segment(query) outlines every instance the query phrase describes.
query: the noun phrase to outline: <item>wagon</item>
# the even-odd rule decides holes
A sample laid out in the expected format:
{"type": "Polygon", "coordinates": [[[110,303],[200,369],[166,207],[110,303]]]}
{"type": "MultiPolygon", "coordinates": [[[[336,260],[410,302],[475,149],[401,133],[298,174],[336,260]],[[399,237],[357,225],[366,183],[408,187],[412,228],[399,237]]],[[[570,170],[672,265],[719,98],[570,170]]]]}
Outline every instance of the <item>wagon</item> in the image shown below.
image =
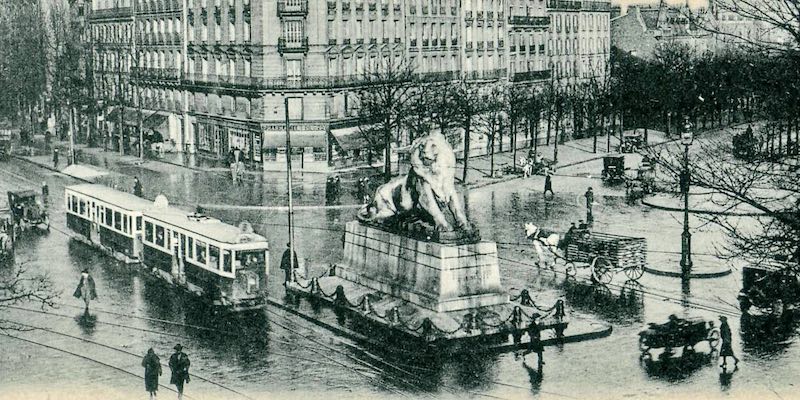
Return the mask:
{"type": "Polygon", "coordinates": [[[666,352],[674,348],[682,348],[685,350],[693,350],[696,345],[702,342],[707,341],[712,350],[716,348],[720,338],[720,331],[715,326],[713,322],[697,318],[684,319],[678,318],[672,315],[667,323],[661,324],[649,323],[647,328],[639,333],[639,347],[642,352],[643,357],[647,355],[651,349],[663,348],[666,352]]]}
{"type": "Polygon", "coordinates": [[[11,221],[15,232],[23,231],[32,228],[37,228],[49,231],[50,223],[48,212],[39,200],[37,193],[31,190],[23,190],[19,191],[8,191],[8,204],[11,214],[11,221]]]}
{"type": "Polygon", "coordinates": [[[576,273],[576,263],[582,263],[591,269],[592,277],[597,281],[604,284],[609,283],[617,272],[623,272],[629,280],[637,280],[643,276],[646,263],[646,254],[647,248],[646,239],[605,233],[584,231],[579,230],[573,237],[565,237],[564,252],[564,258],[568,261],[566,273],[574,277],[576,273]]]}

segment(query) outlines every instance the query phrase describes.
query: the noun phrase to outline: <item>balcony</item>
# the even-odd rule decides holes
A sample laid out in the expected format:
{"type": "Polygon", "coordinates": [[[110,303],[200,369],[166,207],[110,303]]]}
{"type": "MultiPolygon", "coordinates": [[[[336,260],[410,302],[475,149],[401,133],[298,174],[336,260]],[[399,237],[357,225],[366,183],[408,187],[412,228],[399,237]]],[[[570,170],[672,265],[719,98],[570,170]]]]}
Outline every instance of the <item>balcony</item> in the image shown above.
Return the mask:
{"type": "Polygon", "coordinates": [[[435,38],[431,40],[431,46],[436,47],[440,46],[439,45],[439,39],[435,38]]]}
{"type": "Polygon", "coordinates": [[[122,17],[131,17],[133,14],[131,7],[120,7],[116,8],[112,8],[92,11],[89,15],[89,19],[117,18],[122,17]]]}
{"type": "Polygon", "coordinates": [[[370,38],[369,40],[369,44],[372,45],[376,45],[378,43],[377,38],[370,38]]]}
{"type": "Polygon", "coordinates": [[[413,5],[413,4],[409,7],[408,14],[411,15],[416,15],[416,11],[417,9],[416,5],[413,5]]]}
{"type": "Polygon", "coordinates": [[[334,15],[336,12],[336,2],[334,1],[328,1],[327,4],[327,11],[328,15],[334,15]]]}
{"type": "Polygon", "coordinates": [[[478,41],[476,46],[478,51],[480,51],[484,50],[484,42],[482,41],[478,41]]]}
{"type": "Polygon", "coordinates": [[[309,46],[307,37],[305,37],[300,40],[295,39],[289,40],[285,38],[278,38],[278,52],[282,54],[287,53],[304,53],[308,52],[309,46]]]}
{"type": "Polygon", "coordinates": [[[425,38],[426,39],[422,39],[422,47],[428,47],[429,45],[429,39],[425,38]]]}
{"type": "Polygon", "coordinates": [[[582,2],[579,0],[547,0],[547,9],[572,10],[580,10],[582,6],[582,2]]]}
{"type": "Polygon", "coordinates": [[[611,7],[610,2],[585,1],[584,1],[582,6],[583,10],[603,12],[609,12],[611,7]]]}
{"type": "Polygon", "coordinates": [[[160,68],[138,67],[133,67],[132,69],[133,75],[136,79],[170,81],[180,79],[180,71],[175,68],[160,68]]]}
{"type": "Polygon", "coordinates": [[[459,79],[459,71],[441,71],[443,72],[438,72],[418,73],[418,80],[422,82],[434,82],[453,81],[459,79]]]}
{"type": "Polygon", "coordinates": [[[542,70],[538,71],[517,72],[510,78],[514,82],[521,82],[536,81],[547,80],[551,78],[551,70],[542,70]]]}
{"type": "Polygon", "coordinates": [[[473,47],[473,43],[471,42],[467,42],[465,45],[465,50],[468,51],[472,51],[473,47]]]}
{"type": "Polygon", "coordinates": [[[464,75],[464,79],[469,81],[482,80],[496,80],[505,77],[508,70],[504,68],[502,69],[496,69],[466,72],[464,75]]]}
{"type": "Polygon", "coordinates": [[[550,26],[550,16],[509,16],[509,24],[517,26],[522,26],[540,28],[546,28],[550,26]]]}
{"type": "Polygon", "coordinates": [[[452,38],[451,39],[451,46],[457,46],[458,44],[458,38],[454,37],[452,38]]]}
{"type": "Polygon", "coordinates": [[[351,39],[349,38],[345,38],[342,40],[342,44],[346,45],[350,45],[351,43],[351,39]]]}
{"type": "Polygon", "coordinates": [[[425,5],[422,6],[422,11],[421,11],[423,15],[425,15],[429,14],[429,6],[425,5]]]}
{"type": "Polygon", "coordinates": [[[502,40],[498,40],[498,48],[503,48],[504,46],[504,40],[500,39],[502,40]]]}
{"type": "Polygon", "coordinates": [[[330,38],[328,42],[329,45],[336,45],[337,43],[337,39],[333,38],[330,38]]]}

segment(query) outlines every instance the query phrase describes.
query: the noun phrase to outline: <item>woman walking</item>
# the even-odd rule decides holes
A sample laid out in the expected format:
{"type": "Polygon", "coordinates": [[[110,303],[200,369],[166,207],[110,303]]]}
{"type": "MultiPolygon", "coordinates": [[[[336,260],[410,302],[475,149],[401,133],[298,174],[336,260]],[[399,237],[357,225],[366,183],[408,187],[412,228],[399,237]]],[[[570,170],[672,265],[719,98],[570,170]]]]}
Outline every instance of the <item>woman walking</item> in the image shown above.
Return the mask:
{"type": "Polygon", "coordinates": [[[162,370],[159,358],[151,347],[147,352],[142,361],[142,365],[145,370],[145,388],[150,394],[150,399],[152,400],[156,398],[156,393],[158,389],[158,383],[159,377],[162,373],[162,370]]]}
{"type": "Polygon", "coordinates": [[[81,276],[77,287],[73,294],[74,297],[78,298],[83,300],[85,304],[85,313],[88,313],[89,309],[89,304],[91,300],[97,299],[97,296],[95,288],[95,283],[93,279],[89,274],[88,269],[84,269],[81,274],[81,276]]]}

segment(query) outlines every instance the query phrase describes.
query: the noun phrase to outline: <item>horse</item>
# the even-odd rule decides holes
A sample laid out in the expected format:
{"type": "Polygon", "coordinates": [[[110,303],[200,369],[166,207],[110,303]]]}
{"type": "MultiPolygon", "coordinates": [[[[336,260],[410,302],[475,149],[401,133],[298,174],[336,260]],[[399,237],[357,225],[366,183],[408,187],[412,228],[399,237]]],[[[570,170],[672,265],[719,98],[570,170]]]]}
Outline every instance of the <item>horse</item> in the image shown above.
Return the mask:
{"type": "Polygon", "coordinates": [[[542,229],[532,223],[526,223],[525,226],[526,238],[532,240],[535,249],[537,253],[539,267],[544,266],[551,269],[554,267],[554,261],[552,257],[545,257],[544,248],[547,248],[554,255],[560,240],[560,236],[556,233],[542,230],[542,229]]]}
{"type": "Polygon", "coordinates": [[[529,177],[532,175],[533,169],[532,159],[528,159],[524,157],[520,157],[519,162],[520,167],[523,173],[523,177],[529,177]]]}

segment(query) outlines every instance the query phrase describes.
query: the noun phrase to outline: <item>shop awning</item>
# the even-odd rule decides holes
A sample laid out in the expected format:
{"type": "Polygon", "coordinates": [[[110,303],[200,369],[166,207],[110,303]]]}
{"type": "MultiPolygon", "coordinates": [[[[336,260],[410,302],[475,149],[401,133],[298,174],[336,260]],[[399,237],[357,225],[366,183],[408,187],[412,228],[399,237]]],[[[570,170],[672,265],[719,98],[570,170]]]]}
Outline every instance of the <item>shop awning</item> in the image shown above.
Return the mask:
{"type": "Polygon", "coordinates": [[[155,112],[143,121],[143,129],[149,130],[150,129],[158,129],[167,122],[168,116],[155,112]]]}
{"type": "Polygon", "coordinates": [[[340,147],[345,151],[357,149],[363,149],[371,147],[366,135],[370,134],[368,130],[370,128],[350,127],[349,128],[333,129],[332,128],[331,133],[340,147]]]}
{"type": "MultiPolygon", "coordinates": [[[[138,123],[138,110],[129,108],[126,108],[123,117],[123,124],[127,126],[136,126],[138,123]]],[[[114,123],[115,124],[119,122],[119,113],[121,108],[117,107],[105,118],[106,122],[114,123]]],[[[145,122],[152,113],[151,111],[142,110],[143,126],[145,122]]]]}
{"type": "MultiPolygon", "coordinates": [[[[290,135],[291,141],[291,146],[294,148],[303,148],[307,147],[326,148],[327,144],[326,132],[322,131],[291,131],[290,135]]],[[[264,132],[263,148],[286,148],[286,136],[285,132],[271,131],[264,132]]]]}

